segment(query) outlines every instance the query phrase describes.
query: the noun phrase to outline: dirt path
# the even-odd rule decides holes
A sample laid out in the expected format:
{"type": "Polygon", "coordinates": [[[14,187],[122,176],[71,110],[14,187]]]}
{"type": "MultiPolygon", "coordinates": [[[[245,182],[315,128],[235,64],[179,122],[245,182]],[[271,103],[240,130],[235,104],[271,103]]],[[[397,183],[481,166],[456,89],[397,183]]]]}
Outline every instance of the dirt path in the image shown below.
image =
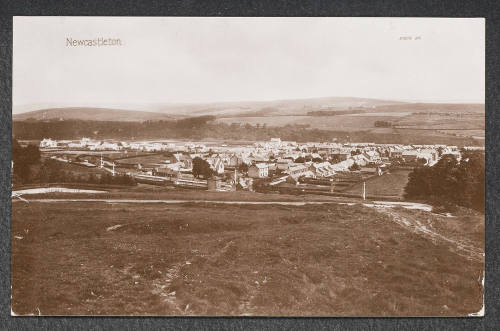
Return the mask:
{"type": "Polygon", "coordinates": [[[12,191],[12,197],[31,194],[57,193],[87,193],[91,194],[100,193],[107,193],[107,191],[99,190],[77,189],[66,188],[60,187],[50,187],[46,188],[37,188],[18,190],[12,191]]]}
{"type": "Polygon", "coordinates": [[[389,215],[392,220],[396,223],[412,232],[422,235],[434,241],[443,242],[449,245],[456,254],[481,262],[484,261],[484,251],[479,248],[473,246],[463,242],[449,238],[428,228],[433,226],[429,221],[421,221],[416,218],[407,215],[403,216],[393,209],[381,207],[375,207],[377,211],[389,215]],[[423,224],[423,222],[427,222],[427,224],[423,224]]]}
{"type": "MultiPolygon", "coordinates": [[[[152,203],[174,204],[191,203],[206,203],[217,204],[240,205],[281,205],[296,206],[313,205],[330,204],[355,205],[355,202],[327,201],[239,201],[217,200],[191,200],[187,199],[181,200],[169,199],[171,200],[147,199],[116,199],[78,198],[73,199],[65,198],[59,199],[51,198],[46,199],[30,199],[29,202],[43,202],[47,203],[70,202],[92,202],[115,203],[133,203],[137,204],[152,203]]],[[[365,206],[370,207],[392,208],[397,206],[409,209],[416,209],[428,211],[433,207],[425,204],[409,202],[404,202],[376,201],[373,203],[361,203],[365,206]]]]}

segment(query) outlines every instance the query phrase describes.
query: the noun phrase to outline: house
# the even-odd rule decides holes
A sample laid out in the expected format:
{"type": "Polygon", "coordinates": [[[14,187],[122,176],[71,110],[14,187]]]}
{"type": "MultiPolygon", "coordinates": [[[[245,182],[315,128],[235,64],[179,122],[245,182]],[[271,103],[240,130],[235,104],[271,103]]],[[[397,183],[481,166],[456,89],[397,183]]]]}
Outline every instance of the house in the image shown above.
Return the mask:
{"type": "Polygon", "coordinates": [[[257,163],[257,164],[250,166],[248,170],[248,176],[254,178],[264,178],[268,177],[269,172],[269,168],[267,164],[265,163],[257,163]]]}
{"type": "Polygon", "coordinates": [[[318,153],[311,153],[311,159],[322,159],[321,155],[318,153]]]}
{"type": "Polygon", "coordinates": [[[209,158],[207,161],[210,165],[211,168],[215,173],[220,174],[224,173],[224,163],[222,158],[217,156],[215,157],[209,158]]]}
{"type": "Polygon", "coordinates": [[[154,169],[153,170],[152,174],[153,176],[170,177],[177,177],[179,174],[180,173],[179,168],[167,167],[158,167],[154,169]]]}
{"type": "Polygon", "coordinates": [[[377,163],[381,161],[380,155],[377,151],[371,150],[367,150],[369,151],[365,151],[363,154],[368,161],[368,162],[373,163],[377,163]]]}
{"type": "Polygon", "coordinates": [[[419,157],[424,158],[427,160],[427,165],[433,166],[431,165],[433,165],[437,162],[439,158],[439,154],[437,150],[430,148],[426,149],[421,149],[419,152],[421,156],[419,157]]]}
{"type": "Polygon", "coordinates": [[[240,166],[243,162],[241,158],[240,158],[235,154],[233,154],[229,159],[228,166],[234,168],[240,166]]]}
{"type": "Polygon", "coordinates": [[[309,176],[311,177],[315,175],[309,170],[309,166],[305,164],[295,164],[291,166],[284,172],[287,173],[294,179],[298,178],[302,176],[309,176]]]}
{"type": "Polygon", "coordinates": [[[334,164],[330,167],[334,170],[332,171],[339,172],[348,171],[351,166],[355,163],[353,159],[348,159],[334,164]]]}
{"type": "Polygon", "coordinates": [[[83,146],[79,143],[69,143],[67,147],[70,148],[80,148],[83,146]]]}
{"type": "Polygon", "coordinates": [[[44,138],[40,143],[40,148],[53,148],[57,147],[57,141],[49,138],[44,138]]]}
{"type": "Polygon", "coordinates": [[[334,175],[335,173],[334,169],[330,163],[328,162],[323,162],[319,163],[314,163],[310,166],[310,170],[315,176],[316,177],[329,177],[334,175]]]}
{"type": "Polygon", "coordinates": [[[397,159],[401,159],[403,156],[403,150],[390,150],[390,158],[397,159]]]}
{"type": "Polygon", "coordinates": [[[93,142],[92,141],[90,138],[83,137],[80,141],[80,145],[83,147],[85,147],[89,144],[93,142]]]}
{"type": "Polygon", "coordinates": [[[263,163],[268,161],[268,158],[258,155],[251,155],[251,156],[247,158],[253,163],[257,164],[258,163],[263,163]]]}
{"type": "Polygon", "coordinates": [[[442,156],[449,155],[450,155],[454,156],[457,160],[458,161],[462,160],[461,159],[461,153],[458,151],[450,150],[446,150],[448,151],[443,152],[442,156]]]}
{"type": "Polygon", "coordinates": [[[277,169],[283,170],[287,170],[292,163],[293,165],[293,160],[289,159],[278,159],[277,162],[277,169]]]}
{"type": "Polygon", "coordinates": [[[270,141],[270,145],[275,147],[279,147],[281,144],[281,139],[279,138],[271,138],[270,141]]]}
{"type": "Polygon", "coordinates": [[[362,154],[360,154],[352,156],[352,158],[356,164],[358,164],[360,166],[364,166],[369,163],[368,159],[362,154]]]}
{"type": "Polygon", "coordinates": [[[121,145],[120,147],[117,143],[104,142],[100,145],[100,149],[105,150],[114,150],[116,151],[121,149],[121,145]]]}
{"type": "Polygon", "coordinates": [[[407,150],[402,153],[402,157],[405,161],[406,162],[416,162],[419,157],[419,155],[418,151],[414,150],[407,150]]]}
{"type": "Polygon", "coordinates": [[[191,169],[192,167],[192,159],[191,155],[187,154],[179,153],[175,153],[170,155],[166,158],[165,162],[171,164],[180,163],[178,162],[182,163],[184,168],[191,169]]]}

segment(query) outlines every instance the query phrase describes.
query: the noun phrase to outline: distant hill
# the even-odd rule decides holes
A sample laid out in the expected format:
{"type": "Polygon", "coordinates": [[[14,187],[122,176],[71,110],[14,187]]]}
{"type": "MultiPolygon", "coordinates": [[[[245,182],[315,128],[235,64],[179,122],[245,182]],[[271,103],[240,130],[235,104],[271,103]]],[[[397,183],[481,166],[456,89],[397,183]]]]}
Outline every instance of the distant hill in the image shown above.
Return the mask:
{"type": "Polygon", "coordinates": [[[410,103],[412,104],[396,105],[385,105],[377,107],[377,111],[409,111],[415,113],[460,113],[465,114],[469,113],[484,114],[485,112],[485,104],[463,103],[410,103]]]}
{"type": "MultiPolygon", "coordinates": [[[[108,108],[87,106],[83,107],[70,107],[58,108],[47,105],[39,105],[38,108],[44,108],[13,115],[15,120],[55,120],[59,119],[64,120],[72,119],[110,121],[127,121],[164,120],[210,115],[219,118],[258,117],[297,115],[306,115],[312,112],[323,112],[332,113],[337,112],[355,111],[359,113],[380,112],[390,112],[471,113],[484,113],[484,104],[415,103],[365,98],[347,97],[325,97],[319,98],[261,101],[223,102],[188,104],[161,103],[153,104],[105,105],[108,108]]],[[[38,109],[36,105],[15,106],[14,112],[38,109]]]]}
{"type": "Polygon", "coordinates": [[[42,109],[13,115],[13,120],[78,120],[112,121],[140,122],[148,120],[171,120],[175,117],[167,114],[154,112],[138,111],[116,109],[100,108],[70,107],[72,108],[60,108],[42,109]]]}
{"type": "Polygon", "coordinates": [[[326,109],[331,110],[335,109],[342,110],[361,107],[366,108],[372,108],[389,105],[402,105],[406,102],[350,97],[323,97],[321,98],[295,99],[267,101],[260,101],[224,102],[200,104],[170,104],[154,106],[154,111],[171,114],[179,114],[195,116],[204,115],[211,115],[219,117],[262,116],[299,115],[306,115],[309,111],[322,110],[326,109]]]}
{"type": "Polygon", "coordinates": [[[142,109],[171,115],[194,116],[211,115],[219,118],[238,117],[305,115],[312,111],[333,111],[362,110],[366,112],[425,112],[484,113],[484,104],[448,103],[422,103],[351,97],[324,97],[320,98],[296,99],[283,100],[265,101],[222,102],[198,104],[161,104],[149,105],[136,109],[142,109]]]}
{"type": "MultiPolygon", "coordinates": [[[[246,116],[254,116],[305,115],[309,111],[329,109],[334,109],[345,110],[351,108],[365,107],[370,108],[387,105],[396,105],[405,104],[404,102],[363,98],[347,97],[322,97],[316,98],[263,101],[222,102],[202,103],[161,103],[139,104],[86,105],[82,105],[77,107],[52,104],[40,104],[18,105],[14,106],[14,113],[20,113],[19,115],[15,115],[15,119],[23,120],[28,118],[28,113],[35,114],[34,111],[39,111],[44,113],[49,111],[55,113],[68,110],[72,111],[77,109],[82,115],[88,112],[90,117],[95,115],[90,113],[95,109],[97,113],[107,110],[128,111],[135,112],[137,111],[155,113],[157,114],[142,115],[137,114],[137,120],[142,120],[143,115],[148,119],[151,117],[155,118],[161,114],[177,117],[211,115],[219,117],[246,116]]],[[[45,119],[52,116],[47,113],[45,119]]],[[[41,119],[36,115],[32,115],[36,119],[41,119]]],[[[62,118],[65,118],[66,114],[63,114],[62,118]]]]}

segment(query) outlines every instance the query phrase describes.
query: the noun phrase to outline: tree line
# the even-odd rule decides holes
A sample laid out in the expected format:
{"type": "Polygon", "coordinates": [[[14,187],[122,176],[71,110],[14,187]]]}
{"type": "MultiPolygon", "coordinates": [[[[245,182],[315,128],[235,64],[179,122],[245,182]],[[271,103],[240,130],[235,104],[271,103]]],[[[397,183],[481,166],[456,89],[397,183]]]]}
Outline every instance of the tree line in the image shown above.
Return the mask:
{"type": "Polygon", "coordinates": [[[109,185],[124,185],[129,186],[136,185],[135,181],[132,177],[125,175],[117,175],[113,176],[109,173],[95,174],[94,173],[76,172],[66,169],[65,163],[52,159],[42,159],[37,145],[29,145],[25,147],[21,146],[16,139],[13,139],[12,150],[13,171],[12,176],[12,180],[14,184],[35,184],[58,183],[79,183],[109,185]]]}
{"type": "Polygon", "coordinates": [[[440,136],[440,137],[403,133],[375,133],[364,131],[336,131],[311,128],[309,124],[299,124],[280,126],[271,126],[258,123],[254,125],[246,124],[217,122],[213,116],[202,116],[178,120],[164,120],[137,122],[100,121],[73,120],[55,121],[37,121],[33,120],[19,121],[13,121],[12,131],[15,138],[22,140],[40,140],[44,138],[61,139],[80,139],[85,136],[94,139],[115,139],[119,140],[142,139],[189,139],[193,140],[212,139],[258,141],[268,140],[274,137],[279,137],[283,140],[301,142],[320,142],[336,140],[343,142],[368,141],[378,143],[429,144],[468,145],[472,146],[480,144],[472,138],[464,138],[440,136]]]}
{"type": "Polygon", "coordinates": [[[462,156],[460,161],[453,155],[445,155],[432,167],[424,166],[416,167],[409,175],[409,180],[405,189],[405,197],[409,199],[425,200],[436,206],[444,207],[444,209],[451,210],[456,206],[461,206],[473,209],[478,211],[484,213],[485,203],[485,154],[481,151],[462,151],[462,156]]]}
{"type": "MultiPolygon", "coordinates": [[[[191,118],[171,121],[167,120],[136,122],[94,121],[76,120],[54,121],[14,121],[12,130],[16,139],[23,140],[40,140],[44,138],[61,139],[80,139],[85,136],[94,139],[122,139],[126,140],[135,139],[156,139],[160,138],[197,140],[210,138],[214,139],[243,140],[255,141],[260,140],[268,140],[273,137],[280,137],[287,140],[304,142],[309,141],[328,141],[340,135],[332,131],[315,129],[309,129],[309,125],[289,125],[282,127],[274,127],[258,124],[253,125],[249,124],[240,125],[235,123],[230,124],[214,121],[213,115],[191,118]]],[[[347,137],[346,133],[339,136],[347,137]]]]}

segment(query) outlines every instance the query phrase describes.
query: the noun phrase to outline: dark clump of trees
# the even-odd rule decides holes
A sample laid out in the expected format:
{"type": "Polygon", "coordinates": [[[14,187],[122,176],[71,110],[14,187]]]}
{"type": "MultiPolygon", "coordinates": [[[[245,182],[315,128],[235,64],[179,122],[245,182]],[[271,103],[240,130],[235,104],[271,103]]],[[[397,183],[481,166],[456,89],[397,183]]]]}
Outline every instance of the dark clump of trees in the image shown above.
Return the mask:
{"type": "Polygon", "coordinates": [[[14,181],[18,181],[22,183],[29,182],[32,178],[32,167],[40,163],[40,154],[39,147],[35,145],[29,145],[25,147],[21,146],[16,139],[13,139],[12,144],[12,152],[13,170],[14,174],[13,179],[14,181]]]}
{"type": "Polygon", "coordinates": [[[12,179],[14,184],[38,184],[61,183],[76,183],[91,184],[114,185],[124,185],[129,186],[136,185],[135,181],[131,176],[117,174],[113,176],[109,173],[96,174],[84,171],[75,172],[67,169],[66,165],[62,162],[52,159],[42,159],[40,153],[39,147],[35,145],[22,146],[18,143],[17,139],[13,139],[12,146],[13,174],[12,179]]]}
{"type": "Polygon", "coordinates": [[[378,120],[379,121],[375,121],[374,126],[376,127],[387,128],[391,128],[393,126],[392,122],[388,121],[378,120]]]}
{"type": "Polygon", "coordinates": [[[405,197],[409,199],[414,199],[425,200],[436,206],[443,207],[451,212],[454,207],[459,206],[470,208],[478,211],[484,213],[485,193],[485,165],[484,152],[473,151],[463,151],[460,162],[454,155],[445,155],[439,160],[437,164],[431,167],[423,166],[415,168],[409,175],[409,180],[405,189],[405,197]]]}
{"type": "Polygon", "coordinates": [[[243,162],[238,166],[238,169],[239,171],[244,173],[248,172],[249,167],[248,164],[247,164],[243,162]]]}
{"type": "Polygon", "coordinates": [[[207,124],[207,123],[215,120],[215,116],[207,115],[203,116],[193,117],[182,119],[176,121],[176,125],[178,128],[187,129],[195,129],[203,126],[207,124]]]}
{"type": "Polygon", "coordinates": [[[211,178],[213,174],[213,172],[208,162],[199,157],[194,157],[193,162],[192,173],[194,177],[199,178],[200,176],[206,179],[211,178]]]}
{"type": "Polygon", "coordinates": [[[357,171],[361,170],[361,168],[359,164],[355,163],[353,163],[349,168],[350,171],[357,171]]]}
{"type": "Polygon", "coordinates": [[[99,173],[101,174],[90,173],[86,174],[81,172],[76,173],[65,169],[64,164],[59,161],[51,159],[46,159],[40,167],[38,172],[34,177],[34,183],[46,184],[51,183],[79,183],[86,184],[109,185],[114,185],[133,186],[137,184],[131,176],[119,174],[112,175],[111,173],[99,173]]]}
{"type": "Polygon", "coordinates": [[[267,193],[271,190],[271,186],[269,185],[269,181],[264,179],[255,179],[253,182],[252,186],[254,191],[260,193],[267,193]]]}
{"type": "Polygon", "coordinates": [[[310,111],[306,115],[313,116],[331,116],[342,115],[357,114],[368,113],[372,111],[368,109],[347,109],[341,110],[335,109],[337,110],[330,110],[310,111]]]}

